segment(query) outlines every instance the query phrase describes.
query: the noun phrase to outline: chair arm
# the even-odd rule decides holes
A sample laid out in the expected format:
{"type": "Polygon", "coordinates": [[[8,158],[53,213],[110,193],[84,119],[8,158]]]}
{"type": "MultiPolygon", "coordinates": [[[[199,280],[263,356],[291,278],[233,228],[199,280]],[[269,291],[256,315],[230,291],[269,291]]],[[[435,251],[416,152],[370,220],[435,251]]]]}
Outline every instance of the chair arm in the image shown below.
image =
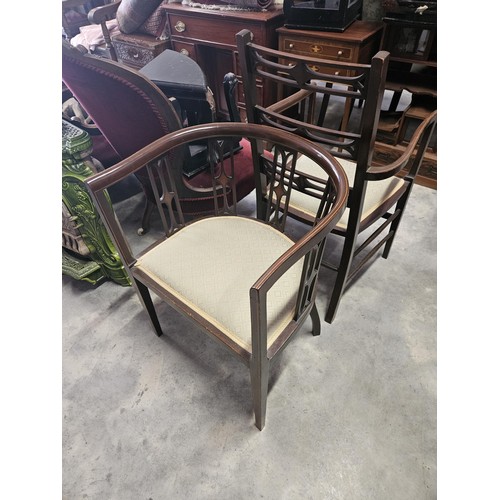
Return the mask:
{"type": "Polygon", "coordinates": [[[437,119],[437,111],[434,111],[419,125],[413,134],[410,141],[399,158],[389,164],[381,166],[370,166],[367,172],[367,180],[382,180],[395,175],[408,165],[418,143],[419,145],[416,155],[410,168],[409,172],[405,178],[410,179],[414,179],[417,173],[433,132],[437,119]]]}
{"type": "Polygon", "coordinates": [[[329,234],[342,215],[347,205],[347,196],[344,201],[340,200],[337,207],[333,209],[331,213],[323,219],[306,235],[299,240],[278,259],[255,283],[251,288],[250,292],[261,296],[265,295],[274,284],[295,264],[311,250],[316,245],[329,234]]]}
{"type": "Polygon", "coordinates": [[[304,90],[306,89],[301,89],[293,94],[265,108],[272,112],[281,113],[286,110],[304,100],[315,93],[314,91],[304,90]]]}
{"type": "MultiPolygon", "coordinates": [[[[338,190],[336,199],[330,213],[324,217],[304,236],[291,247],[266,270],[250,289],[250,306],[252,322],[252,351],[253,355],[267,356],[267,336],[268,332],[267,317],[267,295],[269,291],[284,274],[301,259],[305,258],[303,266],[300,286],[295,307],[294,319],[299,324],[309,315],[315,303],[315,285],[323,253],[324,245],[326,238],[342,215],[347,205],[348,193],[349,189],[344,172],[343,179],[338,176],[338,190]],[[313,293],[310,292],[313,286],[313,293]]],[[[278,346],[274,345],[273,348],[279,350],[289,341],[291,331],[289,329],[287,337],[283,337],[278,346]]]]}
{"type": "Polygon", "coordinates": [[[88,19],[91,24],[100,25],[105,42],[105,46],[108,52],[110,57],[113,61],[118,62],[117,54],[111,39],[110,33],[106,23],[116,17],[116,13],[122,1],[118,0],[112,3],[92,9],[88,14],[88,19]]]}
{"type": "Polygon", "coordinates": [[[89,11],[88,15],[88,19],[91,24],[95,24],[99,25],[116,17],[116,13],[119,6],[122,0],[117,0],[117,1],[106,5],[97,7],[89,11]]]}

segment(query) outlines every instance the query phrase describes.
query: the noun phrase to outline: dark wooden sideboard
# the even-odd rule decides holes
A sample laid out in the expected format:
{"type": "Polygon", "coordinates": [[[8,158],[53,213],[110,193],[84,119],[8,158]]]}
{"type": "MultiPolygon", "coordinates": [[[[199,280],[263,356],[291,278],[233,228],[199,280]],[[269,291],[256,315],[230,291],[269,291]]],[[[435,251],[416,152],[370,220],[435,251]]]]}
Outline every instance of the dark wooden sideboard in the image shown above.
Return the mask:
{"type": "MultiPolygon", "coordinates": [[[[229,119],[228,109],[224,98],[223,85],[224,76],[229,72],[234,72],[241,80],[235,37],[236,33],[245,28],[250,30],[254,35],[254,42],[273,48],[278,48],[278,39],[277,30],[284,22],[283,10],[277,6],[261,12],[245,11],[223,11],[189,7],[181,4],[168,4],[164,6],[167,12],[171,38],[171,48],[191,57],[199,64],[207,78],[208,84],[214,94],[218,119],[229,119]]],[[[270,105],[273,101],[273,96],[266,93],[268,89],[260,89],[262,102],[270,105]]],[[[238,98],[240,110],[245,109],[241,89],[238,89],[238,98]]]]}
{"type": "Polygon", "coordinates": [[[380,47],[383,29],[383,24],[379,22],[361,21],[356,21],[343,32],[290,29],[282,26],[277,30],[279,35],[279,50],[323,59],[336,60],[344,62],[367,63],[380,47]]]}

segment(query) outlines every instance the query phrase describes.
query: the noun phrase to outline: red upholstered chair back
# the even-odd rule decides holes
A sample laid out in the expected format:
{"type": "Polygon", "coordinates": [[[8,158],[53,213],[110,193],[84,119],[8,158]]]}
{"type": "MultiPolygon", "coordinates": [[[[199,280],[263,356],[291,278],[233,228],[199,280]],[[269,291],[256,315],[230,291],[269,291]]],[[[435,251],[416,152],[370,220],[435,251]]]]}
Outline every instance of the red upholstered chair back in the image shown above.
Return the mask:
{"type": "Polygon", "coordinates": [[[159,138],[170,132],[180,129],[182,125],[171,103],[156,85],[136,71],[132,69],[111,61],[84,54],[63,40],[62,59],[62,77],[63,81],[90,116],[99,129],[121,158],[127,157],[159,138]]]}
{"type": "MultiPolygon", "coordinates": [[[[62,46],[62,80],[92,119],[97,127],[121,160],[125,159],[168,133],[181,129],[182,125],[179,116],[170,100],[151,80],[133,69],[110,60],[82,53],[63,39],[62,46]]],[[[185,214],[198,214],[213,210],[213,201],[210,197],[213,191],[212,178],[204,171],[187,180],[183,174],[183,165],[192,159],[190,151],[184,147],[176,152],[177,168],[171,169],[185,214]]],[[[150,216],[156,205],[148,172],[140,169],[136,174],[146,197],[146,201],[140,234],[147,232],[150,226],[150,216]]],[[[236,202],[251,192],[254,187],[252,160],[243,162],[235,173],[236,185],[236,202]]]]}

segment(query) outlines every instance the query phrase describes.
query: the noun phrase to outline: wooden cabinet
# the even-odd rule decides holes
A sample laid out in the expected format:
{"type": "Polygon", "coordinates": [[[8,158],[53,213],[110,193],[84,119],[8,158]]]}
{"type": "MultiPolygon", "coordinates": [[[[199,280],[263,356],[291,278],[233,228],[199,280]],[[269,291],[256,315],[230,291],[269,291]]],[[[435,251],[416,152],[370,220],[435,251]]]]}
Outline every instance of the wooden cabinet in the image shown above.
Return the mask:
{"type": "MultiPolygon", "coordinates": [[[[374,157],[374,162],[385,163],[392,161],[401,153],[413,130],[426,116],[437,108],[437,24],[434,12],[428,9],[427,14],[421,15],[412,11],[406,12],[386,12],[384,19],[384,32],[381,48],[390,52],[390,62],[385,89],[393,91],[393,96],[387,111],[382,112],[374,157]],[[398,106],[404,90],[412,96],[408,107],[398,106]]],[[[437,188],[437,154],[436,136],[434,137],[426,153],[416,182],[432,188],[437,188]]]]}
{"type": "Polygon", "coordinates": [[[382,36],[383,24],[378,22],[356,21],[343,32],[334,32],[290,29],[282,27],[277,30],[279,35],[279,49],[283,51],[301,55],[345,62],[364,63],[369,61],[379,48],[382,36]]]}
{"type": "MultiPolygon", "coordinates": [[[[241,81],[241,72],[239,68],[235,36],[241,29],[249,29],[254,35],[254,42],[276,49],[278,45],[278,37],[276,29],[282,25],[284,21],[282,8],[274,7],[262,12],[244,11],[222,11],[188,7],[180,4],[167,4],[165,8],[167,12],[170,32],[171,48],[193,58],[201,67],[207,78],[208,84],[214,95],[216,106],[217,119],[228,119],[229,115],[223,91],[223,82],[225,73],[234,72],[241,81]]],[[[268,94],[266,89],[262,89],[261,96],[263,104],[272,104],[273,96],[268,94]]],[[[238,106],[244,110],[244,101],[240,84],[238,91],[238,106]]]]}

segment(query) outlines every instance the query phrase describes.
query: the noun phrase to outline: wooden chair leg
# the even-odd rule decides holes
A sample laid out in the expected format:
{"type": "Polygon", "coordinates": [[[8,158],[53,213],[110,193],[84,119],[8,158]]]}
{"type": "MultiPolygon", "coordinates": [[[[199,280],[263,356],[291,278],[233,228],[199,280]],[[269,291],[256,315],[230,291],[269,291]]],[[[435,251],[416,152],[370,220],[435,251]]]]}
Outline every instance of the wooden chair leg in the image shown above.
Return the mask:
{"type": "Polygon", "coordinates": [[[135,287],[137,291],[142,304],[144,308],[148,314],[149,318],[157,336],[160,337],[163,333],[156,312],[149,290],[144,284],[136,280],[134,280],[135,287]]]}
{"type": "Polygon", "coordinates": [[[325,318],[326,322],[331,323],[335,317],[347,280],[353,257],[357,233],[354,235],[348,236],[345,238],[343,250],[332,293],[325,318]]]}
{"type": "Polygon", "coordinates": [[[146,194],[146,202],[141,222],[141,226],[138,230],[138,235],[142,235],[147,233],[150,229],[151,225],[151,217],[153,212],[156,207],[156,203],[150,200],[146,194]]]}
{"type": "Polygon", "coordinates": [[[319,314],[316,303],[314,303],[313,307],[310,314],[312,321],[313,325],[313,329],[312,332],[313,336],[317,336],[320,335],[321,331],[321,322],[319,314]]]}
{"type": "Polygon", "coordinates": [[[260,360],[258,356],[252,360],[250,369],[253,404],[255,419],[255,424],[258,429],[262,430],[265,424],[266,411],[269,380],[269,360],[266,358],[260,360]]]}
{"type": "Polygon", "coordinates": [[[390,227],[389,231],[391,236],[384,245],[383,250],[382,256],[385,260],[388,258],[390,251],[396,235],[398,228],[402,218],[405,207],[411,191],[411,187],[407,192],[398,202],[395,208],[395,211],[400,211],[399,215],[395,218],[390,227]]]}

